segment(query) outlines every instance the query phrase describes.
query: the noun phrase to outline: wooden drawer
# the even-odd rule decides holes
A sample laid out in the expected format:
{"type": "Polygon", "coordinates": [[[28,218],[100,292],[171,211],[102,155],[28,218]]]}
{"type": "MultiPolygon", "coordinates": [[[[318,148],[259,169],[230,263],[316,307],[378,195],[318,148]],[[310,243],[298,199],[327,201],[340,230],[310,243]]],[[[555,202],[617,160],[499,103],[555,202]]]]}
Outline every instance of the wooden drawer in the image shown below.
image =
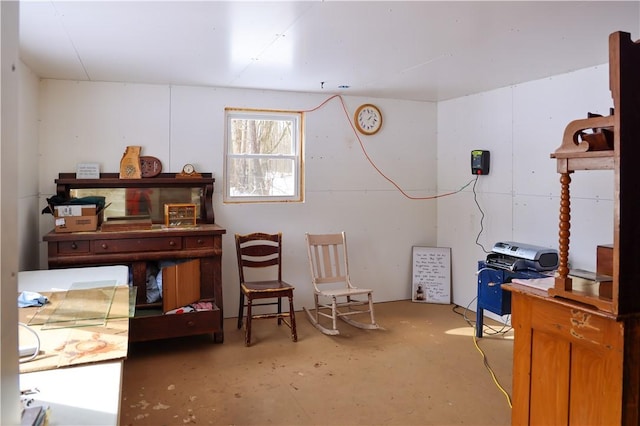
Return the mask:
{"type": "Polygon", "coordinates": [[[184,237],[184,244],[185,248],[189,249],[208,248],[215,248],[215,240],[214,242],[215,237],[212,235],[201,235],[203,236],[184,237]]]}
{"type": "Polygon", "coordinates": [[[160,251],[178,250],[182,249],[182,237],[164,237],[162,238],[121,239],[98,239],[93,241],[93,250],[95,254],[108,253],[146,252],[160,251]]]}
{"type": "Polygon", "coordinates": [[[90,253],[90,241],[63,241],[58,243],[57,242],[58,252],[60,254],[70,255],[80,253],[90,253]]]}
{"type": "Polygon", "coordinates": [[[222,327],[219,309],[215,308],[214,310],[193,312],[182,314],[177,314],[146,316],[135,317],[130,319],[129,328],[129,341],[133,342],[178,337],[183,336],[222,332],[222,327]]]}

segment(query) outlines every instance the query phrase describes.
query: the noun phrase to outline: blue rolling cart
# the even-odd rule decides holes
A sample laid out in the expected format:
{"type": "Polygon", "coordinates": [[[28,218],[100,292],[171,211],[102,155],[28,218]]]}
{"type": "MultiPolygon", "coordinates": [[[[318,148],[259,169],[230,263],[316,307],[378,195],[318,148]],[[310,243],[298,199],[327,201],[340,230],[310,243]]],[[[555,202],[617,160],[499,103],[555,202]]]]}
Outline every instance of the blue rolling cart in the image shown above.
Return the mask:
{"type": "Polygon", "coordinates": [[[543,278],[548,276],[543,273],[529,270],[513,271],[491,267],[487,265],[485,261],[478,261],[477,290],[476,327],[476,337],[481,338],[483,334],[483,324],[484,310],[486,309],[499,315],[506,315],[511,313],[511,293],[502,289],[501,284],[508,283],[514,278],[528,279],[539,278],[543,278]]]}

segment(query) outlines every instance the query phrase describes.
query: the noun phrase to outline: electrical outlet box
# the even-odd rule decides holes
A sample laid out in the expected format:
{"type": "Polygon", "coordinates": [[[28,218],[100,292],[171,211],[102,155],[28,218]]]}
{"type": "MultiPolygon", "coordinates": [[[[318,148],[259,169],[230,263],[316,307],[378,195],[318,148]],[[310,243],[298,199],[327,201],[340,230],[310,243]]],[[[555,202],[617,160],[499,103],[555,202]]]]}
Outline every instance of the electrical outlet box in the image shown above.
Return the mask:
{"type": "Polygon", "coordinates": [[[471,150],[471,170],[473,175],[488,175],[490,168],[490,152],[486,150],[471,150]]]}

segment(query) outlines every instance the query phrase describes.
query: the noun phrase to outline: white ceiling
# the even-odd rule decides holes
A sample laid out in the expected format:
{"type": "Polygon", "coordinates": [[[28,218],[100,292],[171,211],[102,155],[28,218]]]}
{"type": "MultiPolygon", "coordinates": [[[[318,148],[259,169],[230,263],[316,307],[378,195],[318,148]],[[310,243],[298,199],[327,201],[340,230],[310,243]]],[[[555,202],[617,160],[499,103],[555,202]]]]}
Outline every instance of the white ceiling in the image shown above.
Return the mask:
{"type": "Polygon", "coordinates": [[[20,44],[22,60],[41,78],[265,89],[429,101],[445,100],[606,63],[608,59],[608,35],[615,31],[629,32],[634,40],[639,38],[640,14],[639,1],[506,2],[460,1],[299,1],[256,2],[238,1],[52,1],[22,0],[20,11],[20,44]]]}

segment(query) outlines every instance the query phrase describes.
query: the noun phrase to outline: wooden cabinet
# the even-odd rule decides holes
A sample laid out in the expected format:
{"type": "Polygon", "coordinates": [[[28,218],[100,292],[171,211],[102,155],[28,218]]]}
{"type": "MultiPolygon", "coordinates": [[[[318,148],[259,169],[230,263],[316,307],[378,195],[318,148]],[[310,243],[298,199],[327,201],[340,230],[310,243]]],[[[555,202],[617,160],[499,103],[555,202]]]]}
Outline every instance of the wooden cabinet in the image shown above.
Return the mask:
{"type": "Polygon", "coordinates": [[[639,424],[638,401],[640,381],[640,321],[638,316],[619,318],[609,313],[560,298],[555,298],[516,284],[508,286],[512,294],[512,325],[515,329],[512,425],[606,425],[639,424]]]}
{"type": "Polygon", "coordinates": [[[591,117],[571,122],[566,128],[562,144],[551,156],[556,159],[561,186],[559,238],[559,266],[552,288],[547,292],[514,284],[504,287],[512,292],[512,324],[515,328],[512,425],[640,425],[640,263],[636,252],[640,242],[640,202],[640,188],[637,177],[637,160],[640,154],[640,44],[632,42],[629,33],[616,32],[609,37],[610,87],[614,104],[612,114],[606,117],[591,117]],[[614,193],[613,246],[594,246],[597,273],[611,275],[611,280],[606,286],[595,282],[578,285],[569,270],[571,200],[570,195],[571,173],[589,170],[610,170],[614,193]]]}
{"type": "MultiPolygon", "coordinates": [[[[227,231],[213,222],[213,211],[211,207],[211,195],[213,191],[213,178],[174,178],[165,173],[161,179],[154,178],[131,180],[121,180],[111,176],[98,180],[78,180],[66,174],[56,181],[60,197],[69,197],[69,192],[81,187],[91,193],[91,188],[125,188],[184,189],[201,197],[198,207],[200,213],[197,226],[181,227],[167,227],[160,223],[154,223],[150,229],[106,232],[99,230],[91,232],[59,233],[52,231],[43,237],[48,245],[48,268],[125,264],[130,266],[131,283],[137,288],[135,317],[130,319],[129,335],[130,341],[142,341],[191,335],[212,333],[216,343],[224,340],[223,325],[223,297],[221,272],[222,236],[227,231]],[[152,262],[197,260],[199,264],[199,274],[189,274],[190,279],[200,281],[189,284],[199,296],[199,301],[211,303],[211,309],[179,314],[163,314],[167,310],[162,301],[147,303],[147,269],[152,262]]],[[[163,218],[159,217],[153,222],[162,222],[163,218]]]]}

